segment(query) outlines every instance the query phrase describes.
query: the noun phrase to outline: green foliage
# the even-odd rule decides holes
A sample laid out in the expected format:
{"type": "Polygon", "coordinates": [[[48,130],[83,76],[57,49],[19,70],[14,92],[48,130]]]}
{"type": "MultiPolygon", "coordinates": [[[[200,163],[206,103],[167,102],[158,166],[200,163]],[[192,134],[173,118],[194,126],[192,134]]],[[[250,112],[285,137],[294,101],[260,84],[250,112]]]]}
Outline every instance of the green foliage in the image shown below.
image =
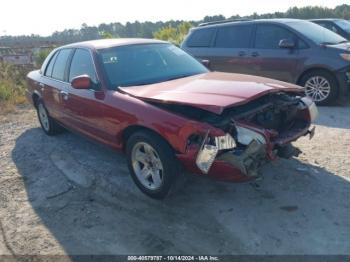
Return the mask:
{"type": "MultiPolygon", "coordinates": [[[[287,18],[304,19],[327,18],[333,18],[350,19],[350,5],[344,4],[333,8],[335,9],[325,7],[317,6],[308,6],[299,8],[297,7],[293,7],[289,8],[286,12],[278,12],[270,13],[259,15],[255,13],[249,16],[245,17],[246,18],[256,19],[269,18],[287,18]]],[[[237,18],[240,16],[234,16],[233,18],[237,18]]]]}
{"type": "Polygon", "coordinates": [[[153,35],[156,39],[169,41],[175,43],[177,39],[177,29],[171,26],[167,26],[167,27],[162,28],[154,33],[153,35]]]}
{"type": "Polygon", "coordinates": [[[110,39],[115,38],[112,33],[106,31],[102,31],[99,33],[102,39],[110,39]]]}
{"type": "Polygon", "coordinates": [[[180,45],[184,38],[187,34],[189,30],[192,26],[191,23],[187,22],[183,22],[176,27],[169,26],[161,28],[160,30],[156,31],[153,35],[154,38],[162,40],[168,41],[176,45],[180,45]]]}
{"type": "MultiPolygon", "coordinates": [[[[98,39],[107,38],[111,36],[115,38],[131,38],[135,37],[144,38],[153,38],[153,33],[165,27],[171,26],[176,27],[182,23],[183,21],[170,20],[165,22],[160,21],[158,22],[151,22],[147,21],[142,23],[136,21],[132,23],[129,22],[124,25],[120,23],[101,24],[98,26],[88,26],[87,24],[83,24],[80,29],[68,29],[58,32],[54,32],[51,36],[43,37],[37,35],[27,36],[0,36],[0,46],[38,46],[55,44],[56,45],[62,45],[75,42],[98,39]]],[[[190,21],[191,24],[195,26],[199,22],[190,21]]]]}
{"type": "Polygon", "coordinates": [[[42,49],[34,54],[34,59],[36,67],[41,67],[41,65],[42,65],[46,58],[50,53],[53,49],[54,48],[45,48],[47,49],[42,49]]]}
{"type": "Polygon", "coordinates": [[[0,62],[0,103],[2,108],[6,104],[17,104],[25,102],[25,77],[27,73],[30,69],[9,64],[4,62],[0,62]]]}
{"type": "Polygon", "coordinates": [[[220,15],[215,15],[213,16],[205,16],[202,22],[205,23],[209,22],[213,22],[227,19],[224,17],[226,16],[220,15]]]}

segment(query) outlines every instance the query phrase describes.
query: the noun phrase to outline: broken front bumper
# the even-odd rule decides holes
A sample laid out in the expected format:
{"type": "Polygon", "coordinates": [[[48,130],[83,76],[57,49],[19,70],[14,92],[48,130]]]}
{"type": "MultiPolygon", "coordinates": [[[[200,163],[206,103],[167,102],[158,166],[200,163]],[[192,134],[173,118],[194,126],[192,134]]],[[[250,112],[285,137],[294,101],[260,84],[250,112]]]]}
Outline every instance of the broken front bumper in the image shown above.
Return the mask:
{"type": "Polygon", "coordinates": [[[218,159],[226,162],[239,169],[241,173],[249,177],[258,177],[258,170],[260,166],[267,162],[266,150],[266,146],[254,140],[243,150],[241,152],[237,151],[231,151],[224,153],[218,157],[218,159]]]}
{"type": "Polygon", "coordinates": [[[315,131],[315,127],[310,129],[310,124],[317,118],[318,112],[314,102],[307,98],[302,98],[301,111],[301,119],[297,120],[283,132],[279,133],[273,130],[261,128],[245,122],[238,121],[232,122],[236,132],[233,132],[235,139],[228,133],[222,136],[210,136],[209,131],[205,135],[200,146],[197,144],[189,144],[186,153],[177,155],[178,158],[189,171],[196,173],[208,174],[220,179],[236,181],[245,181],[257,177],[259,168],[267,162],[275,159],[279,156],[285,158],[298,155],[301,152],[290,144],[302,136],[308,135],[312,138],[315,131]]]}
{"type": "MultiPolygon", "coordinates": [[[[250,130],[257,135],[253,136],[244,136],[242,133],[238,138],[239,145],[238,147],[233,138],[228,134],[208,140],[208,133],[203,143],[199,148],[195,145],[189,146],[186,154],[178,154],[177,156],[188,171],[195,173],[202,173],[218,179],[241,182],[250,180],[257,177],[259,168],[268,162],[275,159],[277,156],[276,146],[281,146],[286,145],[300,137],[309,134],[311,139],[314,133],[314,127],[310,131],[308,127],[299,130],[282,141],[281,140],[271,141],[269,136],[262,132],[260,133],[250,130]],[[246,145],[242,146],[243,141],[246,145]]],[[[240,127],[246,129],[246,127],[240,127]]],[[[244,132],[245,135],[248,133],[244,132]]]]}

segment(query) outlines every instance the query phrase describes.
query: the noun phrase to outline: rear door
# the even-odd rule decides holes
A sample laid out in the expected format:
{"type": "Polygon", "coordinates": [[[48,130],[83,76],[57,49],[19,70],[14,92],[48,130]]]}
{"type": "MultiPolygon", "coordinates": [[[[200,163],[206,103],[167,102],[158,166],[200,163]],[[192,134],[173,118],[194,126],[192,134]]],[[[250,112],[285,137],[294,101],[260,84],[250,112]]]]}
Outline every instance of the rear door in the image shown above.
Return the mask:
{"type": "Polygon", "coordinates": [[[56,52],[52,57],[49,62],[42,77],[42,81],[39,83],[41,87],[43,99],[46,107],[51,117],[55,119],[64,124],[64,119],[63,110],[64,112],[63,103],[63,96],[68,87],[68,83],[64,81],[67,73],[67,64],[70,56],[72,52],[72,49],[61,49],[56,52]]]}
{"type": "Polygon", "coordinates": [[[257,75],[289,82],[293,82],[296,76],[296,70],[299,64],[303,62],[303,58],[300,54],[298,45],[303,44],[294,33],[284,27],[274,24],[257,24],[254,39],[254,49],[249,54],[252,58],[252,63],[254,70],[254,74],[257,75]],[[280,48],[279,44],[282,39],[289,39],[295,42],[295,48],[280,48]]]}
{"type": "Polygon", "coordinates": [[[215,55],[212,48],[211,48],[216,30],[216,28],[212,27],[208,28],[197,29],[191,32],[189,36],[182,45],[181,48],[199,60],[211,60],[213,55],[215,55]]]}
{"type": "Polygon", "coordinates": [[[220,71],[237,73],[246,74],[254,74],[254,69],[251,64],[252,60],[250,54],[252,51],[252,42],[253,24],[249,23],[245,24],[240,23],[235,25],[222,26],[218,27],[215,38],[214,45],[212,49],[214,54],[211,58],[211,68],[216,71],[220,71]]]}

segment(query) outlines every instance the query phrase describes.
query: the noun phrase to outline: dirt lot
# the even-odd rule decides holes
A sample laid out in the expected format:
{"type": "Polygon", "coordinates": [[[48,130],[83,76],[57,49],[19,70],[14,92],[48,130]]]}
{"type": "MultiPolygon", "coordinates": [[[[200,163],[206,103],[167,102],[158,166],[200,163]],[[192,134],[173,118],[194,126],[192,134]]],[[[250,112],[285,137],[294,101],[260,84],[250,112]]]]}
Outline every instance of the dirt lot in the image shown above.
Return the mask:
{"type": "Polygon", "coordinates": [[[299,159],[279,160],[265,167],[262,171],[264,179],[251,183],[237,184],[219,182],[193,175],[188,175],[186,185],[163,201],[152,200],[140,193],[129,176],[125,162],[124,156],[68,132],[56,137],[47,137],[40,129],[33,109],[23,108],[1,119],[0,134],[0,254],[194,254],[350,254],[350,104],[329,108],[321,108],[315,138],[310,141],[306,137],[296,143],[304,152],[299,159]]]}

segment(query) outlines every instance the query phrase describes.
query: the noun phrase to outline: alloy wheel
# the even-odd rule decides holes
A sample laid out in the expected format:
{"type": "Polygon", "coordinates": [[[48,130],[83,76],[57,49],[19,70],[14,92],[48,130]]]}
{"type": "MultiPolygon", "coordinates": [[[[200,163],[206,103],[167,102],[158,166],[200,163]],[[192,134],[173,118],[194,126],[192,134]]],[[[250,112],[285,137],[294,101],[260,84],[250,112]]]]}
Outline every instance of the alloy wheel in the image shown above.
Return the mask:
{"type": "Polygon", "coordinates": [[[41,102],[38,106],[38,113],[39,119],[41,123],[43,128],[48,132],[50,128],[49,123],[49,118],[47,114],[47,112],[42,103],[41,102]]]}
{"type": "Polygon", "coordinates": [[[133,146],[131,156],[132,166],[136,175],[138,179],[142,184],[142,185],[151,190],[157,190],[162,186],[163,182],[163,166],[161,160],[153,147],[147,143],[143,142],[138,142],[133,146]]]}
{"type": "Polygon", "coordinates": [[[325,101],[323,100],[327,99],[331,92],[331,86],[329,82],[325,77],[321,76],[313,76],[306,81],[304,87],[305,85],[305,92],[308,97],[312,98],[313,101],[318,102],[325,101]]]}

